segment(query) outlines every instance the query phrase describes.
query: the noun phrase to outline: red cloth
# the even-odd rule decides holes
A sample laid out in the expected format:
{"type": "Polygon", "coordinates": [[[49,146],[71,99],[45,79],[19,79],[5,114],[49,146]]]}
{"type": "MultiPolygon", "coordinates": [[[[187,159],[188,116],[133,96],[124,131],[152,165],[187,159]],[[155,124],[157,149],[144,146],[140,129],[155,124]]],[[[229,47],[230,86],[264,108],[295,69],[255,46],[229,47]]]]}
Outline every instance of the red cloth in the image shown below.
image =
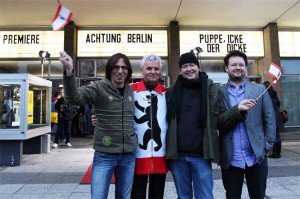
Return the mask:
{"type": "MultiPolygon", "coordinates": [[[[89,184],[91,183],[91,179],[92,169],[93,164],[91,163],[86,172],[84,176],[81,180],[80,184],[89,184]]],[[[115,178],[113,174],[111,182],[113,185],[115,182],[115,178]]]]}
{"type": "Polygon", "coordinates": [[[163,157],[150,157],[148,158],[138,158],[136,159],[135,174],[143,174],[160,173],[167,173],[168,171],[168,170],[165,158],[163,157]]]}

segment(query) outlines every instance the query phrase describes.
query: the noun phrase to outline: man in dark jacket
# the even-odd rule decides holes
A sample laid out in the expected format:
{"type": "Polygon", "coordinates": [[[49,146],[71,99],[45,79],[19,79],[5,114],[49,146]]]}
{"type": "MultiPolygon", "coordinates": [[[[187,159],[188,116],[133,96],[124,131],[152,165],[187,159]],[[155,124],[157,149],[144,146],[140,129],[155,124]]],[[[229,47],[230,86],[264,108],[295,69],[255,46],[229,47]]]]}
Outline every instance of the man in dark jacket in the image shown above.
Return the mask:
{"type": "Polygon", "coordinates": [[[280,106],[281,104],[278,96],[276,91],[275,91],[273,87],[269,81],[266,81],[263,83],[268,91],[269,94],[273,105],[276,121],[276,138],[274,142],[272,154],[267,157],[272,158],[280,158],[281,156],[281,138],[279,130],[284,127],[284,126],[280,112],[280,106]]]}
{"type": "MultiPolygon", "coordinates": [[[[169,124],[166,141],[166,158],[169,164],[169,168],[173,176],[178,196],[178,198],[198,198],[213,199],[213,182],[211,161],[219,162],[219,149],[217,125],[217,119],[226,111],[218,85],[214,84],[207,76],[205,72],[200,72],[199,67],[199,62],[193,53],[186,53],[181,55],[179,62],[180,74],[176,82],[167,92],[167,117],[169,124]]],[[[240,111],[249,109],[246,105],[249,102],[245,100],[227,112],[227,117],[235,116],[235,118],[241,120],[244,118],[240,111]]],[[[226,126],[227,122],[222,120],[221,126],[226,126]]]]}
{"type": "Polygon", "coordinates": [[[67,146],[70,147],[72,146],[70,142],[71,140],[71,133],[72,121],[76,113],[76,106],[71,105],[65,102],[64,96],[64,92],[62,89],[61,94],[61,98],[58,99],[55,105],[55,108],[58,112],[58,127],[57,131],[55,135],[55,142],[53,145],[54,149],[58,147],[60,137],[62,137],[63,133],[64,133],[66,140],[66,142],[65,140],[67,146]]]}

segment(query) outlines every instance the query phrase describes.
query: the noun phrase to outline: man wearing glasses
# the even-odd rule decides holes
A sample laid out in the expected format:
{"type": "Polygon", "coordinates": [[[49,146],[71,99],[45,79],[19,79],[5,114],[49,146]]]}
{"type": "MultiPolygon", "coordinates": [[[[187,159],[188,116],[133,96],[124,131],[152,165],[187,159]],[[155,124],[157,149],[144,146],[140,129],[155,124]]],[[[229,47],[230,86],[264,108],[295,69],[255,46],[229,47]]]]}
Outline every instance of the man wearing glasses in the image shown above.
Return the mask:
{"type": "Polygon", "coordinates": [[[72,58],[64,51],[60,53],[60,60],[63,64],[65,69],[63,79],[65,95],[65,100],[69,103],[80,106],[87,104],[93,104],[97,121],[94,134],[93,142],[93,146],[95,150],[94,154],[91,185],[91,198],[95,199],[107,198],[110,183],[113,173],[116,179],[115,198],[130,198],[130,194],[133,180],[133,176],[135,165],[135,152],[137,145],[137,138],[132,125],[134,101],[133,100],[133,91],[129,84],[131,78],[132,72],[130,61],[126,55],[119,53],[115,54],[108,59],[106,66],[106,75],[105,79],[93,82],[92,84],[77,88],[76,85],[72,58]]]}
{"type": "Polygon", "coordinates": [[[227,126],[220,126],[219,130],[220,150],[220,164],[222,171],[222,178],[224,187],[226,191],[226,198],[241,198],[243,184],[245,178],[250,198],[261,199],[265,198],[265,193],[267,181],[268,170],[267,153],[272,150],[272,146],[274,142],[276,132],[274,111],[271,99],[268,93],[263,94],[259,99],[257,99],[260,94],[264,92],[265,88],[264,85],[254,84],[245,80],[245,76],[247,68],[248,62],[246,54],[237,50],[229,51],[224,60],[225,70],[228,74],[229,79],[227,84],[223,85],[220,89],[222,94],[226,109],[228,110],[240,103],[244,99],[252,99],[253,103],[248,105],[250,109],[244,112],[245,120],[238,121],[236,117],[228,117],[222,121],[228,124],[227,126]]]}

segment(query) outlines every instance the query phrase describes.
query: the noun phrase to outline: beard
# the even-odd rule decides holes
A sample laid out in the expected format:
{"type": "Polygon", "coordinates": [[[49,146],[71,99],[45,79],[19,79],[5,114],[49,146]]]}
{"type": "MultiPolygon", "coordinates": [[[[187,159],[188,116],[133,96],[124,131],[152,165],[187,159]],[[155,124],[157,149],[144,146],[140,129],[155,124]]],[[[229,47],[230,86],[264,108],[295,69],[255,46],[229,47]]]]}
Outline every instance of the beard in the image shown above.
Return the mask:
{"type": "Polygon", "coordinates": [[[239,82],[243,81],[243,80],[245,76],[245,74],[241,74],[240,76],[230,75],[229,73],[229,79],[234,82],[239,82]]]}

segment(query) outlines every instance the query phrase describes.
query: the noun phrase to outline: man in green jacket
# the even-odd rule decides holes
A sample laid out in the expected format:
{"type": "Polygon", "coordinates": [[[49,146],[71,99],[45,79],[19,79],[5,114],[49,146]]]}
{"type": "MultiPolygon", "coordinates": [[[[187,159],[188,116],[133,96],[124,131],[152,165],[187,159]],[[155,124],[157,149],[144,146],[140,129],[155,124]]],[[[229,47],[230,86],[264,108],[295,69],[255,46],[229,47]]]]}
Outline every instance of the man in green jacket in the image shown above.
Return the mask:
{"type": "MultiPolygon", "coordinates": [[[[213,199],[213,182],[211,160],[219,164],[219,142],[217,122],[219,117],[226,111],[218,85],[213,83],[204,72],[200,72],[199,67],[199,62],[193,53],[186,53],[181,55],[179,62],[180,74],[175,83],[167,92],[167,117],[169,125],[166,141],[166,159],[168,160],[169,168],[172,173],[179,199],[186,198],[198,198],[213,199]]],[[[248,100],[244,100],[227,112],[226,117],[234,116],[242,121],[245,117],[242,111],[248,109],[256,103],[248,100]]],[[[219,126],[226,126],[227,124],[225,119],[219,121],[219,126]]]]}
{"type": "Polygon", "coordinates": [[[130,194],[132,186],[135,163],[135,152],[137,145],[137,138],[133,128],[133,115],[134,105],[132,88],[128,84],[131,78],[132,72],[130,61],[126,55],[119,53],[115,54],[108,59],[106,66],[106,77],[102,80],[96,81],[89,85],[77,88],[76,85],[72,58],[65,52],[60,52],[60,60],[63,64],[65,69],[63,79],[65,98],[66,102],[72,104],[80,106],[87,104],[93,104],[97,121],[97,125],[94,134],[93,146],[95,150],[93,162],[91,185],[91,195],[93,199],[100,198],[107,198],[110,183],[113,173],[115,174],[116,184],[115,198],[130,198],[130,194]]]}

